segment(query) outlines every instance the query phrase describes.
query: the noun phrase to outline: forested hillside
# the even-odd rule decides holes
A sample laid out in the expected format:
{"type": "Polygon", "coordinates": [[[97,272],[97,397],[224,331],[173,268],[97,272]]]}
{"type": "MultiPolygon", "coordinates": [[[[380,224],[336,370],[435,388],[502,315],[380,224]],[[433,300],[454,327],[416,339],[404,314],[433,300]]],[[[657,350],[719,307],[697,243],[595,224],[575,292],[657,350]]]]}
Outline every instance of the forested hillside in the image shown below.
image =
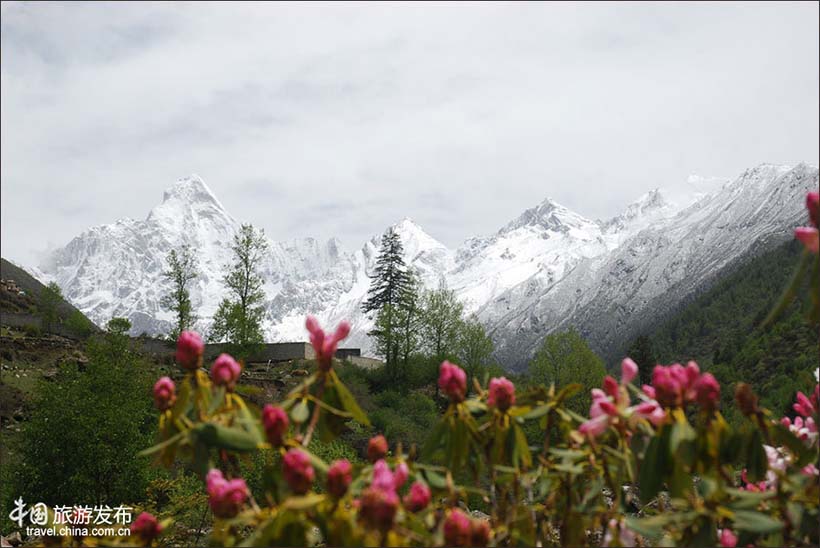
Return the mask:
{"type": "MultiPolygon", "coordinates": [[[[814,384],[813,372],[818,366],[818,333],[804,322],[803,316],[807,307],[805,286],[801,291],[799,301],[793,303],[771,328],[763,330],[760,325],[778,301],[798,262],[802,248],[796,241],[778,247],[753,259],[686,306],[677,314],[652,333],[637,340],[632,346],[630,354],[642,366],[647,362],[668,363],[693,359],[716,376],[725,388],[740,380],[752,383],[766,406],[778,412],[789,413],[795,390],[806,390],[814,384]]],[[[731,402],[732,390],[724,390],[723,400],[726,405],[731,402]]]]}

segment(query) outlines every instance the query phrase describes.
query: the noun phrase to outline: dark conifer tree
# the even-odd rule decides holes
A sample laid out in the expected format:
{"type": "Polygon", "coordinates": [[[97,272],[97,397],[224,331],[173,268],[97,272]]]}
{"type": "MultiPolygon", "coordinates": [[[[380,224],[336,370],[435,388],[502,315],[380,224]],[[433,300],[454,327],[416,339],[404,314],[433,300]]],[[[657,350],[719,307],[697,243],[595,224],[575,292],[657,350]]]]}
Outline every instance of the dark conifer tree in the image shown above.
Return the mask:
{"type": "Polygon", "coordinates": [[[382,237],[380,249],[367,298],[362,305],[362,310],[366,313],[377,312],[387,305],[398,307],[412,290],[412,282],[411,277],[403,258],[403,247],[399,236],[391,227],[382,237]]]}

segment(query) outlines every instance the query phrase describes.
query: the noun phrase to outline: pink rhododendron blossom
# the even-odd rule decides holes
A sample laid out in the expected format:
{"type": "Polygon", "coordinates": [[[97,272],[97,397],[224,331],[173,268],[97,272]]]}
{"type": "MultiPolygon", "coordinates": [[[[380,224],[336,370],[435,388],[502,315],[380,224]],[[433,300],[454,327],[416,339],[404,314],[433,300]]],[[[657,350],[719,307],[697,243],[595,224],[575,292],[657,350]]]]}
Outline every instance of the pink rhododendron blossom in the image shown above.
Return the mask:
{"type": "Polygon", "coordinates": [[[711,373],[705,373],[694,383],[695,397],[699,405],[707,409],[715,409],[720,399],[720,385],[711,373]]]}
{"type": "Polygon", "coordinates": [[[807,193],[806,199],[806,207],[809,213],[811,224],[816,227],[820,227],[820,193],[815,191],[807,193]]]}
{"type": "Polygon", "coordinates": [[[226,386],[228,390],[233,390],[235,387],[241,373],[241,366],[233,357],[228,354],[223,353],[218,356],[213,365],[210,372],[211,378],[214,384],[220,386],[226,386]]]}
{"type": "Polygon", "coordinates": [[[409,476],[409,470],[407,465],[404,461],[400,461],[396,466],[393,473],[394,479],[394,484],[396,489],[400,489],[406,482],[409,476]]]}
{"type": "Polygon", "coordinates": [[[820,470],[814,463],[810,463],[801,469],[801,473],[808,476],[816,475],[820,475],[820,470]]]}
{"type": "Polygon", "coordinates": [[[286,412],[280,407],[267,404],[263,407],[262,418],[262,422],[265,430],[266,436],[270,444],[275,447],[279,447],[283,445],[284,441],[284,437],[287,432],[289,424],[289,419],[286,412]]]}
{"type": "Polygon", "coordinates": [[[802,416],[808,418],[818,413],[818,408],[820,408],[820,385],[817,385],[813,393],[811,398],[807,397],[803,392],[799,391],[797,393],[797,403],[793,404],[793,409],[802,416]]]}
{"type": "Polygon", "coordinates": [[[208,473],[206,479],[206,483],[210,506],[213,513],[216,517],[228,519],[235,517],[248,498],[248,489],[244,479],[238,479],[226,480],[220,470],[216,469],[211,469],[208,473]]]}
{"type": "Polygon", "coordinates": [[[760,492],[768,490],[769,487],[767,481],[751,482],[748,479],[747,474],[747,470],[743,469],[741,473],[741,479],[744,484],[740,489],[753,492],[760,492]]]}
{"type": "Polygon", "coordinates": [[[427,507],[431,500],[431,492],[428,486],[424,483],[417,481],[410,486],[409,492],[404,499],[404,504],[407,509],[412,512],[418,512],[427,507]]]}
{"type": "Polygon", "coordinates": [[[644,384],[642,387],[642,391],[650,398],[652,399],[656,399],[656,392],[654,388],[652,386],[644,384]]]}
{"type": "Polygon", "coordinates": [[[466,393],[466,373],[458,366],[448,361],[444,361],[440,366],[440,372],[438,381],[438,385],[441,391],[454,403],[459,403],[464,400],[466,393]]]}
{"type": "Polygon", "coordinates": [[[153,394],[155,405],[160,411],[164,411],[172,407],[176,399],[175,384],[169,377],[165,376],[157,380],[153,388],[153,394]]]}
{"type": "Polygon", "coordinates": [[[805,249],[811,253],[816,254],[820,253],[820,231],[815,227],[799,227],[794,230],[795,238],[802,243],[805,249]]]}
{"type": "Polygon", "coordinates": [[[332,360],[335,355],[337,348],[339,342],[347,337],[350,331],[350,324],[346,321],[340,322],[335,332],[329,336],[320,327],[317,319],[313,316],[309,315],[306,320],[306,327],[310,334],[310,341],[315,353],[317,362],[320,370],[325,371],[329,370],[332,365],[332,360]]]}
{"type": "Polygon", "coordinates": [[[598,437],[606,431],[610,423],[610,417],[604,414],[583,423],[579,426],[578,431],[585,436],[598,437]]]}
{"type": "Polygon", "coordinates": [[[396,485],[394,476],[385,460],[381,459],[374,463],[373,468],[373,475],[371,485],[374,488],[387,491],[396,491],[396,485]]]}
{"type": "Polygon", "coordinates": [[[147,512],[142,512],[134,521],[130,527],[131,536],[138,538],[146,545],[150,545],[155,538],[159,536],[163,529],[162,525],[158,521],[156,517],[147,512]]]}
{"type": "Polygon", "coordinates": [[[643,402],[631,408],[633,410],[633,414],[641,418],[647,419],[655,426],[657,426],[663,422],[666,417],[666,413],[657,401],[651,400],[649,401],[643,402]]]}
{"type": "Polygon", "coordinates": [[[469,517],[461,510],[456,508],[451,510],[445,519],[443,528],[445,543],[446,546],[460,547],[469,546],[471,529],[471,522],[469,517]]]}
{"type": "Polygon", "coordinates": [[[359,516],[368,528],[377,530],[383,533],[389,531],[393,524],[399,505],[399,498],[395,491],[379,489],[371,486],[363,491],[358,502],[359,516]]]}
{"type": "Polygon", "coordinates": [[[603,390],[605,394],[611,397],[617,401],[619,394],[619,386],[617,381],[611,376],[607,375],[603,381],[603,390]]]}
{"type": "Polygon", "coordinates": [[[352,464],[346,459],[335,460],[328,470],[327,477],[327,489],[329,494],[336,498],[340,498],[345,495],[352,480],[352,464]]]}
{"type": "Polygon", "coordinates": [[[505,411],[515,403],[515,388],[513,383],[504,377],[499,378],[494,378],[490,381],[489,386],[488,405],[496,407],[501,411],[505,411]]]}
{"type": "Polygon", "coordinates": [[[196,332],[190,331],[184,331],[179,336],[177,342],[177,348],[175,356],[177,362],[182,367],[187,370],[193,371],[201,367],[202,357],[204,349],[204,344],[200,336],[196,332]]]}
{"type": "Polygon", "coordinates": [[[719,540],[721,548],[734,548],[737,544],[737,538],[735,534],[730,529],[726,528],[718,531],[719,540]]]}
{"type": "Polygon", "coordinates": [[[818,438],[818,429],[813,417],[804,418],[800,416],[796,416],[793,421],[787,417],[783,417],[780,422],[785,426],[797,437],[811,445],[813,445],[814,441],[818,438]]]}
{"type": "Polygon", "coordinates": [[[373,463],[385,457],[388,451],[388,444],[386,438],[382,435],[378,435],[371,438],[368,443],[367,454],[368,460],[373,463]]]}
{"type": "Polygon", "coordinates": [[[289,487],[293,493],[300,495],[307,493],[310,489],[314,480],[315,473],[310,461],[309,457],[305,452],[298,449],[290,449],[284,456],[282,460],[284,477],[289,487]]]}
{"type": "Polygon", "coordinates": [[[622,361],[621,368],[621,382],[625,384],[631,383],[633,379],[637,376],[638,372],[638,366],[632,359],[627,357],[622,361]]]}

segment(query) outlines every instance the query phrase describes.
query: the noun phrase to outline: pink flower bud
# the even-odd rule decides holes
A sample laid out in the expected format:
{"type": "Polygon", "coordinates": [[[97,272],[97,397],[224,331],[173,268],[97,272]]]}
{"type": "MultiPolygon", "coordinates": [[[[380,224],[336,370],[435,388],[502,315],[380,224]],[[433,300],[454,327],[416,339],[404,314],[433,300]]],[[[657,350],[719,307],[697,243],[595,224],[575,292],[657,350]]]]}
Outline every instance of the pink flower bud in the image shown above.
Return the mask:
{"type": "Polygon", "coordinates": [[[606,394],[611,397],[616,401],[619,399],[619,385],[615,379],[608,375],[604,377],[603,384],[603,389],[606,394]]]}
{"type": "Polygon", "coordinates": [[[404,485],[407,480],[409,476],[409,470],[407,465],[403,460],[396,465],[393,474],[395,489],[400,489],[404,485]]]}
{"type": "Polygon", "coordinates": [[[373,475],[371,483],[371,487],[382,490],[389,491],[395,491],[396,487],[394,475],[391,471],[388,465],[384,459],[380,459],[373,464],[373,475]]]}
{"type": "Polygon", "coordinates": [[[247,499],[249,495],[246,483],[243,479],[238,479],[226,480],[220,470],[216,469],[211,469],[207,475],[206,480],[207,491],[209,496],[209,504],[214,515],[219,518],[229,519],[236,516],[247,499]]]}
{"type": "Polygon", "coordinates": [[[446,546],[457,547],[462,547],[469,546],[471,529],[470,518],[462,511],[456,508],[451,510],[445,519],[443,528],[445,543],[446,546]]]}
{"type": "Polygon", "coordinates": [[[410,486],[409,494],[404,499],[404,505],[406,509],[412,512],[418,512],[427,507],[431,500],[431,492],[428,486],[424,483],[417,481],[410,486]]]}
{"type": "Polygon", "coordinates": [[[820,193],[816,192],[807,192],[806,201],[806,205],[810,218],[812,224],[816,227],[820,227],[820,193]]]}
{"type": "Polygon", "coordinates": [[[664,411],[657,402],[653,400],[653,401],[642,402],[633,408],[633,412],[638,416],[646,419],[656,426],[663,422],[666,416],[664,411]]]}
{"type": "Polygon", "coordinates": [[[466,373],[458,366],[447,361],[443,361],[440,367],[440,373],[438,381],[438,385],[442,392],[454,403],[459,403],[464,400],[466,393],[466,373]]]}
{"type": "Polygon", "coordinates": [[[177,341],[176,360],[180,366],[189,371],[193,371],[201,367],[202,357],[204,349],[204,344],[201,338],[196,332],[190,331],[184,331],[179,336],[177,341]]]}
{"type": "Polygon", "coordinates": [[[285,455],[282,460],[284,477],[289,487],[294,494],[303,495],[309,491],[314,480],[315,474],[308,455],[305,452],[298,449],[291,449],[285,455]]]}
{"type": "Polygon", "coordinates": [[[174,382],[168,377],[164,376],[157,380],[153,388],[153,394],[155,405],[160,411],[164,411],[172,407],[176,399],[175,386],[174,382]]]}
{"type": "Polygon", "coordinates": [[[359,500],[359,516],[368,528],[377,530],[386,533],[391,528],[398,509],[399,503],[398,495],[393,491],[388,491],[371,487],[364,490],[359,500]]]}
{"type": "Polygon", "coordinates": [[[578,429],[579,433],[585,436],[593,437],[598,437],[606,431],[610,423],[610,416],[605,414],[591,419],[581,424],[578,429]]]}
{"type": "Polygon", "coordinates": [[[606,415],[613,416],[618,416],[618,410],[616,406],[612,402],[608,400],[599,400],[598,404],[600,408],[606,415]]]}
{"type": "Polygon", "coordinates": [[[327,477],[327,489],[330,494],[337,499],[344,496],[352,480],[352,467],[350,462],[346,459],[341,459],[336,461],[329,467],[327,477]]]}
{"type": "Polygon", "coordinates": [[[489,543],[491,529],[488,521],[481,519],[474,519],[471,521],[471,525],[470,538],[471,536],[470,545],[472,547],[486,547],[489,543]]]}
{"type": "Polygon", "coordinates": [[[214,384],[218,386],[226,386],[229,391],[234,389],[241,373],[241,365],[233,359],[230,355],[223,353],[218,356],[211,369],[211,378],[214,384]]]}
{"type": "Polygon", "coordinates": [[[513,383],[504,377],[492,379],[489,384],[489,394],[487,402],[490,406],[496,407],[502,411],[506,411],[515,401],[515,388],[513,383]]]}
{"type": "Polygon", "coordinates": [[[720,546],[724,548],[734,548],[737,543],[737,537],[730,529],[726,528],[719,532],[719,538],[720,546]]]}
{"type": "Polygon", "coordinates": [[[622,362],[621,366],[622,372],[621,377],[621,381],[623,384],[627,384],[631,382],[637,376],[638,372],[638,366],[631,358],[627,357],[622,362]]]}
{"type": "Polygon", "coordinates": [[[327,336],[320,326],[316,318],[309,315],[306,320],[306,328],[310,334],[310,341],[314,349],[318,366],[321,371],[328,371],[332,365],[332,360],[337,350],[338,343],[349,335],[350,329],[350,324],[346,321],[341,321],[333,335],[327,336]]]}
{"type": "Polygon", "coordinates": [[[709,373],[704,373],[695,383],[694,388],[698,404],[703,408],[708,410],[712,410],[716,408],[720,398],[720,386],[714,376],[709,373]]]}
{"type": "Polygon", "coordinates": [[[159,536],[163,528],[154,515],[143,511],[130,526],[131,535],[138,538],[146,545],[150,545],[155,538],[159,536]]]}
{"type": "Polygon", "coordinates": [[[807,397],[802,391],[798,391],[796,396],[797,400],[797,403],[793,404],[793,409],[798,413],[804,417],[812,417],[817,411],[817,402],[807,397]]]}
{"type": "Polygon", "coordinates": [[[820,251],[820,233],[816,227],[799,227],[794,229],[795,238],[802,243],[805,249],[811,253],[816,254],[820,251]]]}
{"type": "Polygon", "coordinates": [[[652,386],[656,394],[657,399],[664,407],[674,407],[682,404],[681,383],[681,376],[685,381],[685,377],[682,366],[676,364],[679,369],[675,371],[674,366],[666,367],[658,365],[653,369],[652,380],[652,386]]]}
{"type": "Polygon", "coordinates": [[[387,454],[388,450],[388,444],[386,438],[382,435],[378,435],[371,438],[368,443],[367,454],[368,460],[372,463],[384,458],[387,454]]]}
{"type": "Polygon", "coordinates": [[[282,408],[268,404],[263,407],[262,420],[265,431],[267,439],[272,446],[279,447],[283,445],[285,435],[288,429],[289,421],[287,414],[282,408]]]}
{"type": "Polygon", "coordinates": [[[644,384],[642,387],[642,390],[649,398],[656,399],[656,392],[654,388],[652,386],[644,384]]]}

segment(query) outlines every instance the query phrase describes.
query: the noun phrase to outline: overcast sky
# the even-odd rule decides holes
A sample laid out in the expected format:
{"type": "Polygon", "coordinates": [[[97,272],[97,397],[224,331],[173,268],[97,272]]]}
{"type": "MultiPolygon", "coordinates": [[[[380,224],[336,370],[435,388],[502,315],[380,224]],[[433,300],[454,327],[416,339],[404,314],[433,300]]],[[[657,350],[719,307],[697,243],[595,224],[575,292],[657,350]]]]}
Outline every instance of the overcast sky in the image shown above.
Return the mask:
{"type": "Polygon", "coordinates": [[[262,226],[273,239],[338,236],[350,250],[407,215],[447,245],[455,246],[468,236],[490,233],[548,196],[592,218],[609,216],[650,188],[682,184],[691,173],[731,177],[758,163],[818,163],[818,4],[567,4],[275,4],[2,4],[2,255],[30,263],[48,246],[61,245],[88,227],[127,217],[143,219],[177,177],[199,173],[235,217],[262,226]]]}

